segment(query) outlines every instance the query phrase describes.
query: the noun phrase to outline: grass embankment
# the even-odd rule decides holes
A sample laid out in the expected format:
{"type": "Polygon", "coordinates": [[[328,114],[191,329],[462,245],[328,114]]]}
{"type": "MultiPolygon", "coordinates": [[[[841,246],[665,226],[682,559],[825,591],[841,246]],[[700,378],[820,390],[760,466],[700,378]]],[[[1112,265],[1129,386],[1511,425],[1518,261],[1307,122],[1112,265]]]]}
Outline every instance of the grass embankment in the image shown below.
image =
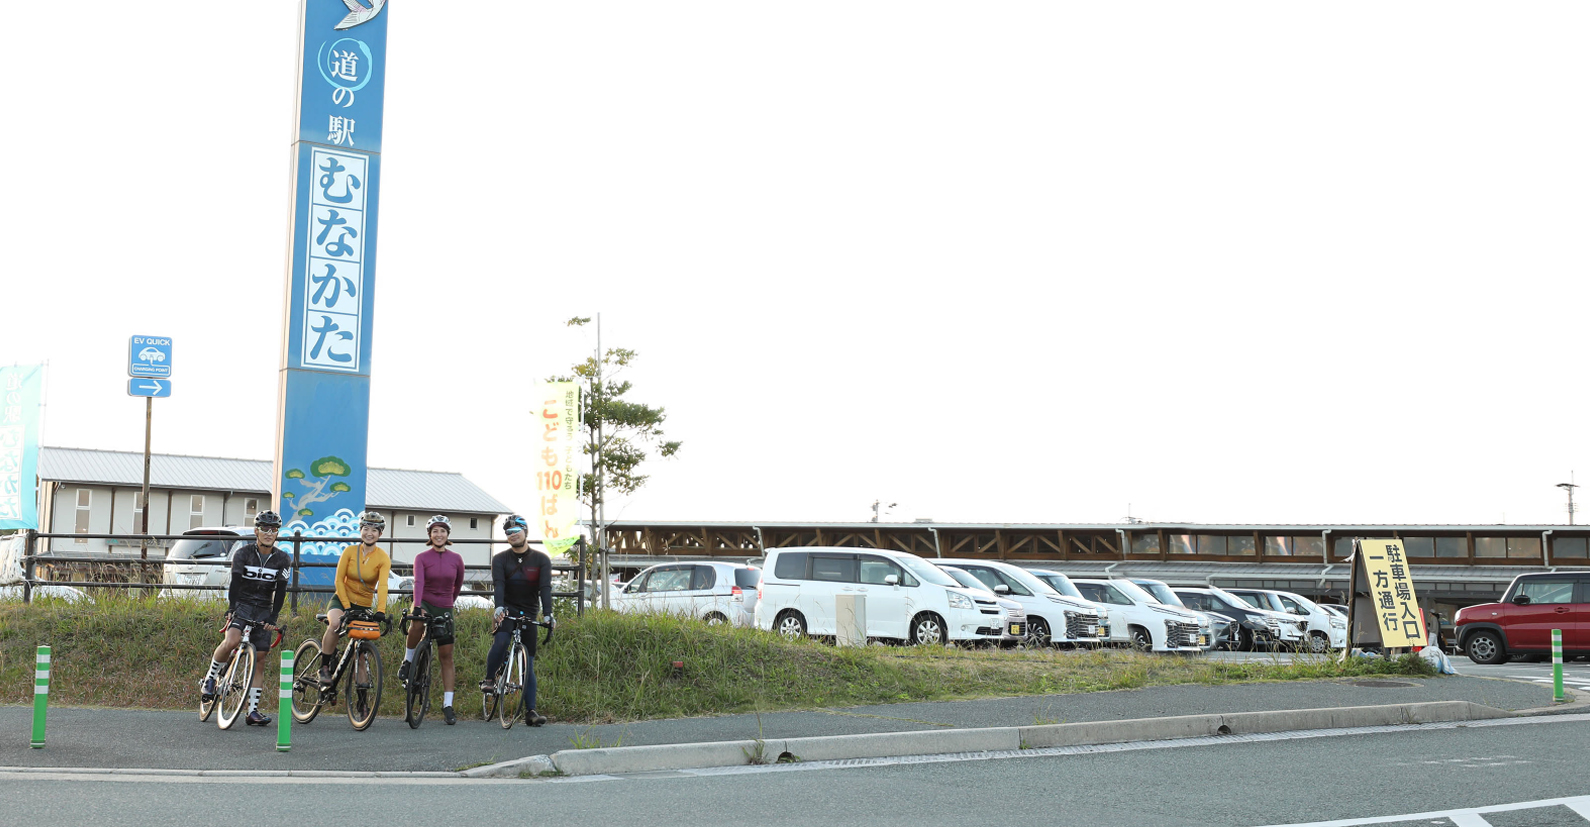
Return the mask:
{"type": "MultiPolygon", "coordinates": [[[[1378,674],[1433,674],[1416,656],[1397,661],[1305,659],[1290,665],[1273,662],[1228,663],[1207,659],[1114,651],[1084,652],[888,647],[840,648],[811,641],[787,642],[764,632],[717,627],[666,617],[597,613],[580,618],[562,614],[553,644],[537,656],[541,711],[564,721],[585,723],[871,703],[1085,692],[1175,684],[1302,680],[1378,674]],[[673,675],[672,661],[685,663],[680,676],[673,675]]],[[[35,644],[52,645],[51,704],[170,709],[195,708],[198,685],[217,641],[221,607],[214,603],[102,596],[92,604],[0,602],[0,703],[31,703],[35,644]]],[[[489,613],[466,609],[457,619],[458,713],[479,714],[478,684],[489,645],[489,613]]],[[[385,675],[382,714],[402,717],[402,689],[396,678],[403,642],[395,630],[381,642],[385,675]]],[[[283,646],[293,647],[322,628],[307,605],[289,623],[283,646]]],[[[437,679],[432,709],[439,715],[441,686],[437,679]]],[[[272,671],[280,664],[273,652],[266,665],[272,671]]]]}

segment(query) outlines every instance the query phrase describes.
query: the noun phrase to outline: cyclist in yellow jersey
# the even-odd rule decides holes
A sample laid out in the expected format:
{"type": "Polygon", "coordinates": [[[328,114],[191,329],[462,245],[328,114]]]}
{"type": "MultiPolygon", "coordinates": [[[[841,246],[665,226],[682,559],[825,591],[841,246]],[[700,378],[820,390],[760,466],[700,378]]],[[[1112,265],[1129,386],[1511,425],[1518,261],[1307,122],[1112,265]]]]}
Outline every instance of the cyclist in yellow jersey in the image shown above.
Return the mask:
{"type": "Polygon", "coordinates": [[[387,598],[387,582],[391,567],[390,556],[377,545],[385,526],[384,517],[376,511],[366,511],[359,514],[361,543],[347,546],[340,557],[334,580],[335,592],[327,607],[327,628],[321,644],[322,655],[321,678],[329,681],[337,659],[336,644],[345,612],[352,608],[369,608],[382,619],[387,598]]]}

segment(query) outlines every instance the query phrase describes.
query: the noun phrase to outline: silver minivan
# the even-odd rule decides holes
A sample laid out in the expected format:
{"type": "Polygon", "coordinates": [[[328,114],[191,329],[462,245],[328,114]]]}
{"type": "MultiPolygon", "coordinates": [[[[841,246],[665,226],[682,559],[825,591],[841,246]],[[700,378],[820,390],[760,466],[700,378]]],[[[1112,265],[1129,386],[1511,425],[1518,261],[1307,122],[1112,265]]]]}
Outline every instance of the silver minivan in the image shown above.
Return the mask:
{"type": "Polygon", "coordinates": [[[743,627],[753,626],[757,585],[761,571],[749,565],[720,562],[658,564],[644,570],[612,594],[611,605],[615,611],[630,613],[638,612],[661,613],[700,619],[710,623],[728,623],[743,627]]]}
{"type": "Polygon", "coordinates": [[[165,589],[160,593],[164,597],[174,596],[195,599],[225,599],[231,580],[231,561],[235,552],[252,539],[254,532],[250,527],[202,527],[187,531],[167,550],[163,572],[163,583],[170,585],[203,586],[208,588],[165,589]]]}

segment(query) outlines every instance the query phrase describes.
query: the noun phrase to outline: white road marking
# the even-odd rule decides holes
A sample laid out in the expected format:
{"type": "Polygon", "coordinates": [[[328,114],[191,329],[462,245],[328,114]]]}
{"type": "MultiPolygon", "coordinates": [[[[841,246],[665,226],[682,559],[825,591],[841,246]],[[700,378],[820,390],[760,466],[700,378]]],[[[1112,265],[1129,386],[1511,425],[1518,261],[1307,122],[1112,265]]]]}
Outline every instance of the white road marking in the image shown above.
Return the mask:
{"type": "Polygon", "coordinates": [[[1482,817],[1486,814],[1563,806],[1581,815],[1590,817],[1590,796],[1551,799],[1481,807],[1377,817],[1346,819],[1285,825],[1273,825],[1269,827],[1361,827],[1365,825],[1388,824],[1408,821],[1448,819],[1458,827],[1493,827],[1482,817]]]}

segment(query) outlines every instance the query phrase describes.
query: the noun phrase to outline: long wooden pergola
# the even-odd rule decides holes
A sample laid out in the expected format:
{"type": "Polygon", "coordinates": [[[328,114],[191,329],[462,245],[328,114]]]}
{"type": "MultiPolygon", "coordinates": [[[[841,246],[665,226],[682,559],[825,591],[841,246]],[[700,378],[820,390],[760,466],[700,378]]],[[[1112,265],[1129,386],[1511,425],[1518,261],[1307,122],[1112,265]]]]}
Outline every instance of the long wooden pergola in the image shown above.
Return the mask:
{"type": "Polygon", "coordinates": [[[1410,562],[1448,566],[1590,566],[1590,527],[1538,525],[1280,525],[1120,524],[782,523],[649,521],[616,521],[608,528],[606,545],[618,554],[646,557],[760,557],[769,549],[810,546],[833,546],[898,550],[926,557],[975,557],[1019,561],[1166,561],[1246,563],[1334,563],[1348,558],[1353,538],[1399,538],[1405,541],[1410,562]]]}

